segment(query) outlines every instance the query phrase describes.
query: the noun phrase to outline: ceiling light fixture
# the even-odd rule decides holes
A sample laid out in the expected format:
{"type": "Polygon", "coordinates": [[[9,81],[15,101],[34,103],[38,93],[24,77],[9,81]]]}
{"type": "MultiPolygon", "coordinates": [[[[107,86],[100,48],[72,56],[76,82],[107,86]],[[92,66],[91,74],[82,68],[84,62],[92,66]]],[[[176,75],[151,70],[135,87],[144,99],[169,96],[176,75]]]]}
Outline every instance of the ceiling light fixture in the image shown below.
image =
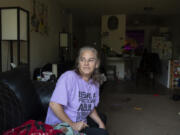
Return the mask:
{"type": "Polygon", "coordinates": [[[145,6],[147,7],[144,7],[144,11],[149,12],[153,11],[154,8],[149,6],[145,6]]]}

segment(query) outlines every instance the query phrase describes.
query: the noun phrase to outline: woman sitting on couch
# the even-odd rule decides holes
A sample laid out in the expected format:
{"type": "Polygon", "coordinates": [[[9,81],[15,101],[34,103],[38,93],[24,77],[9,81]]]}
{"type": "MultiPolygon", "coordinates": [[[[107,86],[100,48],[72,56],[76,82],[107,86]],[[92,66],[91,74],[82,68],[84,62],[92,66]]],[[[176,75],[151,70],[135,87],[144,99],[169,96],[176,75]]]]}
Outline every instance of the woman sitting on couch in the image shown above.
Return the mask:
{"type": "Polygon", "coordinates": [[[100,61],[98,55],[98,53],[96,49],[92,47],[84,47],[79,50],[79,55],[76,62],[76,69],[74,70],[68,71],[61,75],[57,82],[56,87],[51,98],[46,119],[46,124],[55,125],[64,122],[68,123],[75,131],[86,133],[88,135],[106,135],[108,134],[106,130],[105,129],[105,125],[99,116],[95,108],[98,105],[99,101],[99,85],[100,77],[98,71],[100,61]],[[87,123],[87,117],[89,116],[98,124],[99,128],[97,128],[89,127],[87,123]]]}

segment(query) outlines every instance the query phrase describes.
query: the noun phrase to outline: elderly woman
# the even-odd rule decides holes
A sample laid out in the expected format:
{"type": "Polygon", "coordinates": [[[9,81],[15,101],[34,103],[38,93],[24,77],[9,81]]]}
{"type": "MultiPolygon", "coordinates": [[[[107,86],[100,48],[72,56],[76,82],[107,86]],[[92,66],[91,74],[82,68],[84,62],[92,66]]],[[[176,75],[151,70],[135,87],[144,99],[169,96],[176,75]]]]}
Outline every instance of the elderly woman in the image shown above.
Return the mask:
{"type": "Polygon", "coordinates": [[[79,54],[76,61],[76,69],[74,70],[68,71],[61,75],[57,82],[56,87],[51,98],[46,119],[46,123],[51,125],[55,125],[59,123],[65,122],[69,124],[75,131],[86,133],[88,135],[106,135],[108,134],[106,130],[105,129],[105,125],[99,116],[95,108],[98,105],[99,101],[99,85],[100,77],[98,71],[100,61],[98,55],[98,53],[96,49],[92,47],[84,47],[80,49],[79,54]],[[87,121],[87,117],[89,116],[91,118],[98,124],[99,128],[93,128],[88,126],[87,121]]]}

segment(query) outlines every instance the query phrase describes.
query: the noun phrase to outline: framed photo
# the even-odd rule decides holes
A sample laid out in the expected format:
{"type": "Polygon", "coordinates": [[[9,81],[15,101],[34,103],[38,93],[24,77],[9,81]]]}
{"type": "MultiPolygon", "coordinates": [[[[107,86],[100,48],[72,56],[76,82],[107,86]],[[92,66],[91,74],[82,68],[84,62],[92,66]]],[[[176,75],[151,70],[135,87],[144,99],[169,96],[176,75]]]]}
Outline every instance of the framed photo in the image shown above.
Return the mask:
{"type": "Polygon", "coordinates": [[[68,33],[60,33],[59,40],[60,38],[60,47],[64,47],[67,48],[69,43],[68,42],[69,36],[68,38],[68,33]]]}

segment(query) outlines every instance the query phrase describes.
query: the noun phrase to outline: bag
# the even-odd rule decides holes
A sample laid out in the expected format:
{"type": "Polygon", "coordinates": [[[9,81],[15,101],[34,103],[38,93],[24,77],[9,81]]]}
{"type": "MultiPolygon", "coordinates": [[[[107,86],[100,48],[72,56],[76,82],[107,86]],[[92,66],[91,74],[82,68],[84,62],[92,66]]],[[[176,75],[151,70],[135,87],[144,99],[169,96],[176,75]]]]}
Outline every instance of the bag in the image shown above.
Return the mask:
{"type": "Polygon", "coordinates": [[[53,129],[53,127],[49,125],[45,124],[42,122],[41,121],[29,120],[18,127],[11,129],[3,133],[3,135],[65,135],[61,130],[57,130],[53,129]]]}
{"type": "Polygon", "coordinates": [[[61,124],[57,124],[54,128],[54,129],[58,129],[62,130],[65,134],[66,135],[85,135],[87,134],[76,132],[78,131],[74,131],[71,126],[66,123],[59,123],[61,124]]]}

